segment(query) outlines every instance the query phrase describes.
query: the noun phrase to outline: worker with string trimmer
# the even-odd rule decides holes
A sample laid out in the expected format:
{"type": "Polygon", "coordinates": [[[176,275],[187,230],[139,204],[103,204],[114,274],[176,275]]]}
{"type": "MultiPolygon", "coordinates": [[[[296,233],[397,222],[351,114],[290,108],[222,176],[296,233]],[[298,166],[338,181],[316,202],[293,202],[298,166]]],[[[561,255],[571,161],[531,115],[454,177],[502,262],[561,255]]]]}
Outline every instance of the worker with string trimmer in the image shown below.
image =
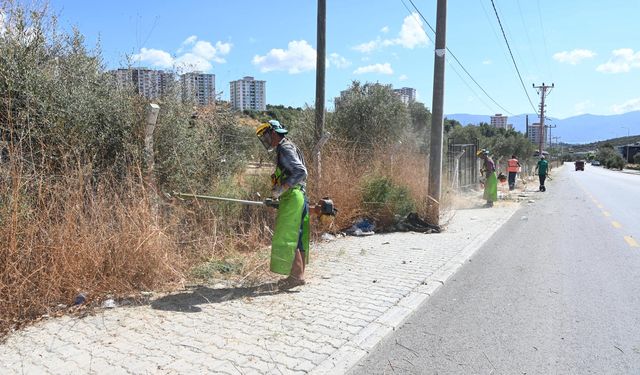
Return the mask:
{"type": "Polygon", "coordinates": [[[276,150],[276,169],[272,176],[272,197],[279,200],[279,204],[274,233],[272,239],[272,246],[270,268],[272,272],[289,276],[277,282],[279,289],[286,290],[305,284],[304,275],[305,267],[309,259],[309,208],[305,194],[307,172],[302,153],[294,143],[285,136],[288,132],[278,121],[272,120],[258,127],[256,134],[265,148],[269,151],[276,150]]]}
{"type": "Polygon", "coordinates": [[[288,132],[278,121],[272,120],[262,125],[256,131],[257,136],[268,151],[276,150],[276,169],[272,176],[272,198],[268,198],[263,201],[256,201],[174,192],[170,195],[180,200],[189,199],[230,202],[242,204],[278,208],[274,233],[272,239],[272,248],[270,266],[272,272],[289,276],[277,282],[279,289],[286,290],[305,284],[304,271],[309,259],[309,214],[316,216],[323,222],[330,221],[338,212],[330,198],[322,198],[318,204],[309,206],[305,194],[305,184],[307,173],[303,156],[299,149],[285,136],[288,132]]]}

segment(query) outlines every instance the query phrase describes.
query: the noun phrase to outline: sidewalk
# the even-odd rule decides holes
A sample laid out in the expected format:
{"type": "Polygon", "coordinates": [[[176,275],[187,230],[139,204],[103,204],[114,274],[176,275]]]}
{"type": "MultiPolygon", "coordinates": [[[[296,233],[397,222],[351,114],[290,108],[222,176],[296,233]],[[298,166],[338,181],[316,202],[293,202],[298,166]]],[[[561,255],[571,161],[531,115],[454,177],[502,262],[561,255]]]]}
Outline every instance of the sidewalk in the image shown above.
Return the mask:
{"type": "Polygon", "coordinates": [[[13,334],[0,348],[0,374],[203,374],[210,373],[233,374],[343,374],[361,359],[383,338],[397,327],[453,274],[519,207],[518,203],[501,201],[492,209],[469,209],[456,211],[445,232],[440,234],[397,233],[364,237],[349,237],[314,246],[306,285],[291,292],[275,293],[269,286],[233,289],[218,289],[199,287],[160,298],[145,306],[114,308],[82,319],[67,317],[46,321],[13,334]]]}

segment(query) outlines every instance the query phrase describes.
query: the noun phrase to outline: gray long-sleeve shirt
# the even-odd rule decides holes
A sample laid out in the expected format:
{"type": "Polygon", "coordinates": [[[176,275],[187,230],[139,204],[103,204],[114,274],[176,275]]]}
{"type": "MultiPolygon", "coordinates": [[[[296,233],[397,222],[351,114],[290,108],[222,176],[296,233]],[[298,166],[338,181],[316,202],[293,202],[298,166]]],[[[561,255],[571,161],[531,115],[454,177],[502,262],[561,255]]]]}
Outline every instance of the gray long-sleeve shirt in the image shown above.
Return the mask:
{"type": "Polygon", "coordinates": [[[284,137],[278,145],[277,150],[277,164],[282,170],[286,177],[281,183],[291,186],[298,184],[302,185],[304,188],[307,175],[303,154],[292,141],[284,137]]]}

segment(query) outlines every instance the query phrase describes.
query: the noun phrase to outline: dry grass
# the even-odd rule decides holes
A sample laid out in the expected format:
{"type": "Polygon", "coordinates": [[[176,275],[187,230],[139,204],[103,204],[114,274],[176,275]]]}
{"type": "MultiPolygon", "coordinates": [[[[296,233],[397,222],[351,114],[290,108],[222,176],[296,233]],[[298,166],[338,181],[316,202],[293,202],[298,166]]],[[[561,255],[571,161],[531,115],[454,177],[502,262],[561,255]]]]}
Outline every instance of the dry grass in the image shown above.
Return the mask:
{"type": "Polygon", "coordinates": [[[118,188],[106,183],[95,185],[89,183],[88,173],[83,170],[70,170],[56,177],[24,173],[17,162],[2,166],[0,201],[0,264],[0,332],[51,311],[51,306],[70,304],[78,293],[85,292],[90,302],[106,294],[120,295],[139,290],[148,290],[180,277],[181,261],[173,243],[162,228],[158,226],[141,183],[135,183],[135,177],[128,186],[118,188]]]}
{"type": "MultiPolygon", "coordinates": [[[[212,282],[223,279],[245,284],[253,284],[267,281],[275,277],[268,272],[269,246],[275,211],[258,207],[199,202],[162,201],[158,210],[153,209],[155,202],[137,171],[116,183],[103,176],[98,183],[92,182],[92,171],[88,168],[75,167],[58,174],[28,173],[18,161],[0,164],[0,269],[0,334],[55,310],[58,304],[71,305],[77,293],[85,293],[89,303],[98,303],[108,295],[117,297],[145,290],[173,288],[186,282],[212,282]]],[[[323,175],[320,189],[313,189],[314,171],[309,161],[311,203],[324,196],[332,197],[340,213],[331,227],[324,227],[314,220],[315,237],[325,230],[338,230],[349,226],[366,212],[362,205],[362,181],[370,175],[386,176],[410,191],[419,213],[425,215],[427,208],[426,188],[427,172],[425,156],[402,149],[382,148],[365,152],[330,144],[323,151],[323,175]]],[[[236,186],[214,186],[211,190],[219,195],[232,195],[237,198],[258,199],[251,192],[261,192],[264,198],[269,192],[269,171],[262,168],[232,181],[236,186]]]]}
{"type": "MultiPolygon", "coordinates": [[[[322,162],[323,166],[320,191],[311,185],[311,201],[326,196],[331,197],[339,210],[339,214],[335,221],[333,229],[342,229],[352,225],[355,219],[367,215],[368,209],[362,205],[362,188],[364,180],[372,176],[387,177],[399,186],[407,188],[416,206],[416,211],[422,216],[426,216],[428,211],[427,186],[428,172],[426,156],[410,149],[400,147],[393,145],[385,145],[372,150],[364,150],[334,143],[327,145],[323,151],[322,162]]],[[[315,181],[315,169],[310,165],[310,182],[315,181]]]]}

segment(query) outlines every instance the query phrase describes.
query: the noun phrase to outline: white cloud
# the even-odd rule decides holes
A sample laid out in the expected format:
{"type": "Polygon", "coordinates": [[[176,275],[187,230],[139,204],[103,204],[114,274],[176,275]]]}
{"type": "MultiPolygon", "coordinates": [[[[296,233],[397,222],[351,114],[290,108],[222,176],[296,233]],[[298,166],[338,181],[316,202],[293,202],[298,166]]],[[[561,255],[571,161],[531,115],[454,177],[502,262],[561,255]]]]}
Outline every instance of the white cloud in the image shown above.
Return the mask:
{"type": "Polygon", "coordinates": [[[218,41],[214,47],[210,42],[206,41],[198,41],[193,45],[192,52],[193,54],[204,59],[208,61],[213,61],[219,63],[225,63],[226,61],[222,56],[226,55],[230,52],[231,44],[218,41]]]}
{"type": "Polygon", "coordinates": [[[380,31],[383,33],[388,33],[389,31],[390,30],[388,26],[383,26],[385,27],[382,27],[380,31]]]}
{"type": "Polygon", "coordinates": [[[576,49],[569,51],[562,51],[554,54],[553,59],[562,63],[567,63],[572,65],[576,65],[582,61],[582,60],[596,56],[596,53],[592,51],[584,49],[576,49]]]}
{"type": "Polygon", "coordinates": [[[186,46],[194,44],[197,40],[198,39],[196,35],[193,35],[189,37],[182,43],[186,46]]]}
{"type": "Polygon", "coordinates": [[[357,68],[353,73],[354,74],[376,73],[381,74],[385,74],[389,75],[393,74],[393,71],[390,64],[389,63],[385,63],[383,64],[374,64],[357,68]]]}
{"type": "Polygon", "coordinates": [[[315,69],[316,65],[316,50],[304,40],[289,42],[287,50],[279,49],[273,49],[264,56],[255,55],[253,59],[253,64],[259,67],[261,72],[278,71],[287,71],[291,74],[296,74],[315,69]]]}
{"type": "Polygon", "coordinates": [[[333,66],[340,69],[345,68],[351,65],[351,62],[345,58],[336,53],[331,53],[328,58],[328,66],[332,65],[333,66]]]}
{"type": "Polygon", "coordinates": [[[167,52],[162,50],[154,49],[141,48],[140,53],[132,55],[132,60],[137,62],[146,63],[154,67],[165,68],[171,68],[174,64],[174,60],[172,56],[167,52]]]}
{"type": "Polygon", "coordinates": [[[589,100],[584,100],[586,101],[579,102],[574,105],[574,115],[578,115],[587,113],[588,109],[592,107],[592,102],[589,100]]]}
{"type": "Polygon", "coordinates": [[[629,48],[623,48],[612,51],[613,56],[609,60],[607,63],[599,65],[596,69],[597,71],[607,73],[621,73],[628,72],[634,68],[640,68],[640,51],[636,52],[629,48]]]}
{"type": "Polygon", "coordinates": [[[177,66],[179,70],[187,72],[192,71],[200,71],[204,72],[209,71],[214,67],[205,57],[192,53],[187,53],[182,55],[174,60],[175,65],[177,66]]]}
{"type": "Polygon", "coordinates": [[[378,38],[379,39],[375,40],[357,45],[352,48],[355,50],[364,53],[368,53],[373,51],[378,48],[381,44],[381,40],[378,38]]]}
{"type": "Polygon", "coordinates": [[[619,105],[613,105],[611,109],[614,113],[619,114],[634,111],[640,110],[640,98],[636,98],[627,101],[619,105]]]}
{"type": "Polygon", "coordinates": [[[404,74],[403,74],[398,77],[399,81],[406,81],[408,78],[408,76],[404,74]]]}
{"type": "Polygon", "coordinates": [[[488,65],[492,64],[492,60],[490,59],[486,59],[482,61],[483,66],[484,65],[488,65]]]}
{"type": "Polygon", "coordinates": [[[412,15],[405,17],[401,30],[399,34],[399,38],[395,40],[395,43],[407,48],[412,49],[419,45],[428,45],[428,39],[426,34],[422,27],[422,21],[418,17],[418,13],[412,13],[412,15]]]}
{"type": "MultiPolygon", "coordinates": [[[[379,37],[374,40],[354,46],[353,49],[363,53],[369,53],[377,49],[384,47],[398,45],[410,49],[420,46],[428,45],[429,40],[422,26],[423,24],[419,18],[417,13],[412,13],[412,14],[404,18],[402,26],[397,38],[389,39],[382,39],[379,37]]],[[[386,25],[380,32],[386,33],[390,30],[386,25]]]]}
{"type": "Polygon", "coordinates": [[[166,69],[171,68],[176,68],[182,71],[210,71],[213,67],[212,62],[221,63],[227,62],[224,57],[230,53],[232,47],[231,43],[216,42],[215,46],[209,42],[198,40],[197,36],[193,35],[185,39],[177,51],[178,56],[174,57],[169,53],[162,50],[146,48],[141,48],[140,53],[132,55],[132,61],[140,63],[144,63],[154,67],[166,69]]]}

